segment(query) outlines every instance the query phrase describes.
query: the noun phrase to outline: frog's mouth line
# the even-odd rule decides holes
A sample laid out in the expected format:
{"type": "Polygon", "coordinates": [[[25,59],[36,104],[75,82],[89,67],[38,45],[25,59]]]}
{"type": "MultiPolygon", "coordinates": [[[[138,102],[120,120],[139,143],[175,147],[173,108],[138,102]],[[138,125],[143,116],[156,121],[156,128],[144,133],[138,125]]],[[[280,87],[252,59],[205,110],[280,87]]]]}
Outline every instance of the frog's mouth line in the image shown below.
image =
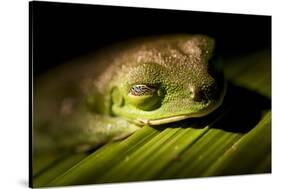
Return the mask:
{"type": "Polygon", "coordinates": [[[220,107],[223,102],[224,97],[226,92],[227,84],[225,80],[223,90],[217,103],[216,103],[212,106],[209,108],[202,110],[204,111],[189,114],[173,116],[164,118],[156,119],[150,119],[152,120],[146,119],[140,119],[136,120],[139,124],[144,125],[160,125],[169,123],[183,120],[188,118],[192,118],[201,117],[205,116],[217,109],[219,107],[220,107]]]}

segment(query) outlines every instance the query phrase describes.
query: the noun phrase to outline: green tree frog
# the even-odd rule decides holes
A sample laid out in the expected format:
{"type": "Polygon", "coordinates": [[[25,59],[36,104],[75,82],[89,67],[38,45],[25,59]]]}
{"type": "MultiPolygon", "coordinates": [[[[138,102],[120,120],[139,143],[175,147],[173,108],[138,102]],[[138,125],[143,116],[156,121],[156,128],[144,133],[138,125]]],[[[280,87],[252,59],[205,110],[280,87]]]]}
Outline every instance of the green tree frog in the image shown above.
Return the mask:
{"type": "Polygon", "coordinates": [[[144,125],[160,125],[178,121],[189,118],[205,116],[219,107],[222,103],[225,92],[224,76],[213,67],[212,57],[215,44],[212,38],[202,35],[169,35],[167,36],[153,37],[136,40],[104,49],[93,55],[79,59],[76,63],[66,64],[46,73],[39,77],[34,79],[33,94],[33,138],[34,150],[69,149],[85,150],[111,141],[121,139],[130,135],[144,125]]]}

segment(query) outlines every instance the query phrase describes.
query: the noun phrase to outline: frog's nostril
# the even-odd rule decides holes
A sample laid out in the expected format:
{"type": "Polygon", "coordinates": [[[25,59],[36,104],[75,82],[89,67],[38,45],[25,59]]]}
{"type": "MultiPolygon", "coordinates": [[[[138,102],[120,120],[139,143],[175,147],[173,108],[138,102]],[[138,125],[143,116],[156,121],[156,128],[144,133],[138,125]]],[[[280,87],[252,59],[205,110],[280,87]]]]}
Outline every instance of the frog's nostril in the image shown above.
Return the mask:
{"type": "Polygon", "coordinates": [[[216,86],[214,85],[208,86],[204,86],[204,85],[201,87],[192,87],[190,88],[191,96],[192,99],[197,102],[209,101],[211,99],[215,98],[216,92],[216,86]]]}
{"type": "Polygon", "coordinates": [[[199,88],[195,88],[193,87],[191,91],[191,98],[195,101],[199,102],[204,101],[204,95],[203,91],[199,88]]]}

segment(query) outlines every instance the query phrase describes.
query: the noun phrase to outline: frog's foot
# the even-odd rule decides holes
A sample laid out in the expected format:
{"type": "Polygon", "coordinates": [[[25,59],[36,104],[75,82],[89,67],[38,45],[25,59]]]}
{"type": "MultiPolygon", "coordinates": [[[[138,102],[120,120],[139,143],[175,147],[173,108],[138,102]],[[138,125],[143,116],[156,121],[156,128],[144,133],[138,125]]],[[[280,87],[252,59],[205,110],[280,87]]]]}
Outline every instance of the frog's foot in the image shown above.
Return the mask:
{"type": "Polygon", "coordinates": [[[85,133],[81,132],[81,134],[85,135],[80,139],[85,143],[81,144],[80,144],[75,147],[75,151],[78,152],[88,151],[96,147],[106,143],[109,142],[123,139],[129,136],[141,127],[139,127],[119,118],[115,118],[107,116],[94,116],[95,118],[91,120],[87,126],[83,129],[85,133]]]}
{"type": "MultiPolygon", "coordinates": [[[[136,130],[140,129],[141,128],[124,120],[122,120],[118,118],[112,118],[108,119],[108,117],[105,123],[101,118],[99,121],[97,121],[99,128],[94,128],[98,126],[96,125],[89,125],[89,127],[93,127],[93,131],[92,136],[84,137],[82,140],[85,142],[74,147],[74,151],[77,152],[84,152],[89,151],[98,147],[106,143],[114,141],[121,140],[133,134],[136,130]],[[110,121],[114,121],[114,122],[110,124],[108,122],[110,121]],[[100,123],[101,120],[104,123],[100,123]]],[[[92,133],[87,133],[90,134],[92,133]]]]}

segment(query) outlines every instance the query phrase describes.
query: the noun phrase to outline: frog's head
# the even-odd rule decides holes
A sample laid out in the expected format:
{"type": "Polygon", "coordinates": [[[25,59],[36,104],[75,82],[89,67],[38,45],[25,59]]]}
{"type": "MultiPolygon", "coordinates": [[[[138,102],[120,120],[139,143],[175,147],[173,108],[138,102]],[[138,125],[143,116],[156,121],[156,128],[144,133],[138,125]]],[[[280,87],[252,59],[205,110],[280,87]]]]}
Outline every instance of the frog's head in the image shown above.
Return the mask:
{"type": "Polygon", "coordinates": [[[194,117],[200,117],[208,114],[217,108],[222,102],[224,94],[224,84],[222,74],[213,72],[210,61],[211,62],[214,46],[214,40],[206,36],[197,35],[195,36],[180,36],[156,39],[149,42],[142,43],[124,54],[120,60],[123,63],[121,69],[114,80],[114,86],[111,90],[112,112],[115,115],[120,116],[130,121],[140,124],[158,125],[172,122],[194,117]]]}

